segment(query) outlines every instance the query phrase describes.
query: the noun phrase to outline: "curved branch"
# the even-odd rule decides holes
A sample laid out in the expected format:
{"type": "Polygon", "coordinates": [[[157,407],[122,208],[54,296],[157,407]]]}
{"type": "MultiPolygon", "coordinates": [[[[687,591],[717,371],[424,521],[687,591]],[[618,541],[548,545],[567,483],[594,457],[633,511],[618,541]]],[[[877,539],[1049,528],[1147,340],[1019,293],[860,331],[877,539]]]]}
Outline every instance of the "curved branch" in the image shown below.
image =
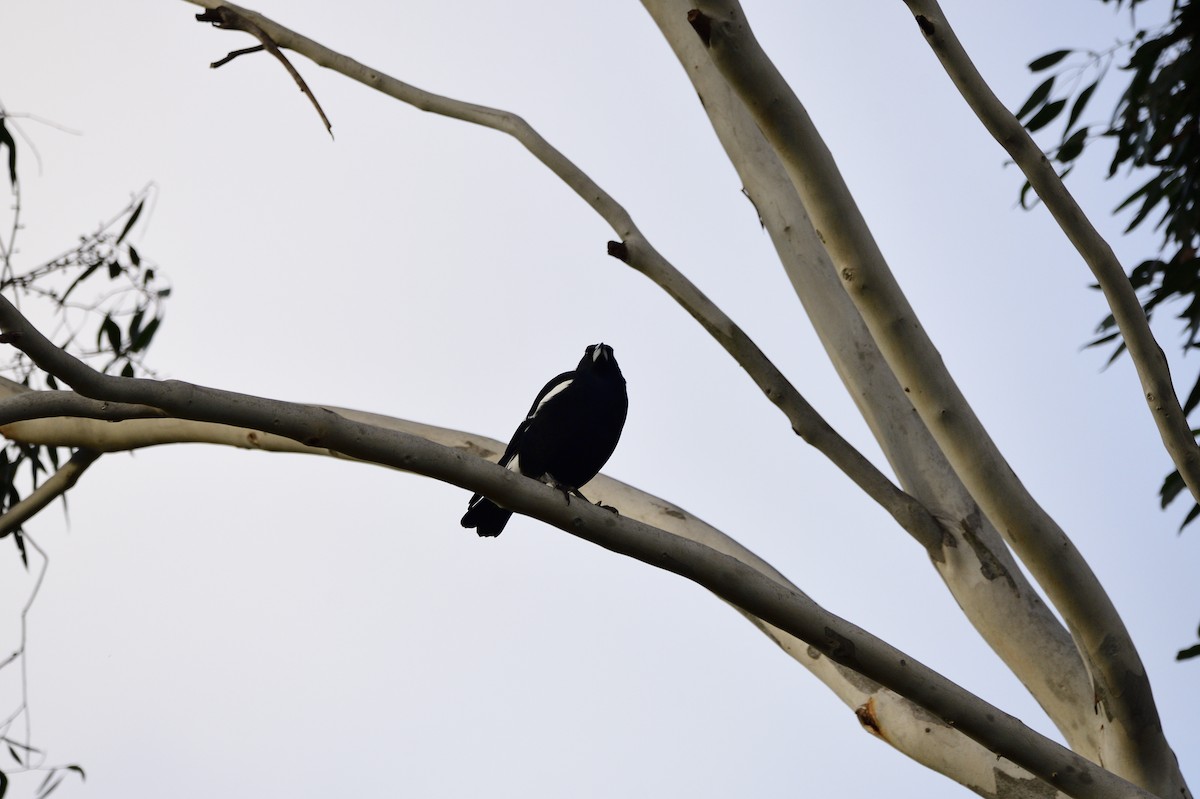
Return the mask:
{"type": "Polygon", "coordinates": [[[1045,737],[877,638],[824,610],[803,593],[716,549],[583,502],[564,502],[561,492],[481,459],[434,444],[419,437],[354,421],[322,408],[260,398],[180,382],[116,377],[95,372],[44,338],[7,300],[0,296],[0,327],[34,362],[91,399],[159,409],[178,418],[248,427],[370,462],[418,473],[502,500],[513,511],[529,515],[600,546],[690,579],[743,610],[805,642],[823,655],[907,697],[1003,758],[1009,759],[1070,796],[1150,799],[1151,795],[1045,737]]]}
{"type": "Polygon", "coordinates": [[[642,0],[645,7],[680,60],[701,101],[701,105],[769,233],[781,263],[828,355],[896,474],[902,487],[925,505],[947,527],[941,555],[933,564],[967,618],[1042,706],[1074,750],[1096,760],[1100,755],[1100,724],[1093,707],[1095,693],[1081,657],[1065,627],[1039,597],[1000,536],[953,471],[878,349],[852,300],[843,289],[831,259],[782,164],[745,107],[716,68],[685,16],[693,0],[642,0]]]}
{"type": "MultiPolygon", "coordinates": [[[[1017,765],[996,758],[993,753],[907,699],[829,659],[788,632],[743,612],[746,618],[855,711],[864,729],[889,743],[910,758],[949,777],[985,797],[999,797],[1012,786],[1031,781],[1040,786],[1041,781],[1017,765]]],[[[158,418],[106,421],[81,416],[97,409],[98,404],[70,392],[38,392],[0,377],[0,435],[28,444],[85,447],[100,452],[115,452],[163,444],[206,443],[276,452],[305,453],[344,458],[339,452],[312,448],[283,437],[217,423],[158,418]],[[46,412],[64,410],[63,397],[76,399],[81,417],[48,417],[46,412]],[[32,400],[16,404],[5,398],[31,394],[47,403],[47,411],[39,410],[32,400]]],[[[796,588],[782,574],[734,539],[676,505],[601,474],[585,487],[587,494],[606,505],[619,507],[623,515],[720,551],[747,564],[789,588],[796,588]]],[[[345,418],[392,430],[399,430],[463,452],[494,460],[504,451],[504,444],[488,437],[350,409],[322,406],[345,418]]],[[[123,408],[136,408],[109,403],[109,412],[123,408]]],[[[953,550],[944,566],[954,564],[953,550]]],[[[1034,793],[1044,799],[1044,787],[1034,793]]]]}
{"type": "Polygon", "coordinates": [[[1200,451],[1174,389],[1167,361],[1151,330],[1145,312],[1130,281],[1115,254],[1078,205],[1047,158],[1015,116],[998,99],[976,69],[935,0],[905,0],[926,39],[960,93],[988,131],[1016,162],[1046,207],[1088,265],[1104,295],[1135,366],[1146,399],[1164,445],[1194,498],[1200,502],[1200,451]]]}
{"type": "Polygon", "coordinates": [[[887,477],[828,424],[765,355],[751,338],[730,318],[651,245],[622,206],[524,120],[510,112],[455,100],[416,88],[332,50],[257,13],[219,0],[184,0],[206,8],[227,7],[252,23],[281,47],[295,51],[320,64],[418,109],[491,128],[512,136],[586,202],[611,226],[622,242],[609,244],[609,252],[651,279],[681,305],[726,349],[772,402],[783,411],[794,431],[828,458],[886,511],[936,559],[941,557],[942,527],[923,505],[891,482],[887,477]]]}
{"type": "Polygon", "coordinates": [[[1101,753],[1105,764],[1147,786],[1183,785],[1177,762],[1166,742],[1145,670],[1124,624],[1092,570],[1064,532],[1036,502],[1011,469],[957,387],[894,278],[827,148],[804,108],[756,40],[736,0],[704,0],[703,9],[688,15],[716,65],[745,103],[788,172],[838,268],[845,285],[884,356],[944,454],[981,508],[1007,539],[1064,618],[1088,666],[1095,686],[1097,703],[1109,716],[1101,753]]]}

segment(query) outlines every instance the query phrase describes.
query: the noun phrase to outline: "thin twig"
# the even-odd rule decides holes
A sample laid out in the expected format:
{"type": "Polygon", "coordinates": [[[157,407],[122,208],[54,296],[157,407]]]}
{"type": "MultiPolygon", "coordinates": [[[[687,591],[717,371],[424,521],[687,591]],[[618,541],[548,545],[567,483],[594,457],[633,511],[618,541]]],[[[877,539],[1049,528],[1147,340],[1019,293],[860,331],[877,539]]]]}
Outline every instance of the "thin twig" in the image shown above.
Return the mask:
{"type": "MultiPolygon", "coordinates": [[[[21,701],[16,709],[0,723],[0,728],[6,736],[8,728],[18,719],[24,716],[25,743],[12,742],[26,751],[27,755],[42,754],[31,746],[32,731],[28,697],[27,651],[28,629],[28,615],[41,590],[49,565],[49,557],[31,536],[25,535],[23,540],[33,548],[42,559],[42,565],[39,570],[33,586],[20,613],[20,631],[18,648],[0,664],[0,668],[4,668],[15,660],[19,660],[20,666],[21,701]]],[[[27,760],[23,765],[28,770],[35,767],[27,760]]]]}
{"type": "MultiPolygon", "coordinates": [[[[232,51],[224,57],[214,62],[210,63],[210,68],[216,69],[240,56],[263,51],[265,48],[263,44],[239,50],[232,51]]],[[[203,15],[198,15],[199,18],[203,15]]]]}
{"type": "Polygon", "coordinates": [[[226,57],[210,64],[211,68],[217,68],[239,56],[265,49],[281,63],[305,95],[309,98],[332,138],[332,125],[315,96],[300,74],[281,51],[274,40],[258,25],[234,7],[226,6],[219,6],[197,15],[196,20],[204,22],[210,22],[217,28],[238,30],[249,33],[260,41],[262,45],[231,52],[226,57]]]}

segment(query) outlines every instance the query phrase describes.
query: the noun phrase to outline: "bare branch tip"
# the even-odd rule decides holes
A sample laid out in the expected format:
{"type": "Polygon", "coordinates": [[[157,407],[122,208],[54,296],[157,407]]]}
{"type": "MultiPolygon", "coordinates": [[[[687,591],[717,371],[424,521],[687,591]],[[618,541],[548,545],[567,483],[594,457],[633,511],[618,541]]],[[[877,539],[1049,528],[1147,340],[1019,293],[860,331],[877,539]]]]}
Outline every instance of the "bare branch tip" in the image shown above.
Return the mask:
{"type": "Polygon", "coordinates": [[[255,46],[230,52],[227,56],[215,62],[210,63],[210,68],[216,69],[242,55],[258,52],[265,50],[265,46],[260,44],[255,46]]]}
{"type": "Polygon", "coordinates": [[[607,245],[607,254],[627,264],[630,262],[630,255],[627,245],[623,242],[613,241],[609,241],[607,245]]]}

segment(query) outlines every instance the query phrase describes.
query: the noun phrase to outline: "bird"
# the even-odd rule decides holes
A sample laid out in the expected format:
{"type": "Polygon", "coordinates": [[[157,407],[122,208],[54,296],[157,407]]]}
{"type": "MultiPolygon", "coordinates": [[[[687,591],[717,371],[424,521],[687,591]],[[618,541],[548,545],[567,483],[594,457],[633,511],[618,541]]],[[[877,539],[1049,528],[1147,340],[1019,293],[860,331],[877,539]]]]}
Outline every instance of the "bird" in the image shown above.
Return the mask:
{"type": "MultiPolygon", "coordinates": [[[[609,345],[599,343],[588,346],[575,369],[558,375],[548,382],[537,395],[526,417],[517,428],[498,464],[553,486],[566,493],[568,503],[572,493],[584,499],[579,489],[598,474],[616,448],[627,416],[628,402],[626,383],[609,345]]],[[[472,497],[460,524],[465,528],[474,528],[480,537],[496,537],[502,532],[513,512],[476,492],[472,497]]]]}

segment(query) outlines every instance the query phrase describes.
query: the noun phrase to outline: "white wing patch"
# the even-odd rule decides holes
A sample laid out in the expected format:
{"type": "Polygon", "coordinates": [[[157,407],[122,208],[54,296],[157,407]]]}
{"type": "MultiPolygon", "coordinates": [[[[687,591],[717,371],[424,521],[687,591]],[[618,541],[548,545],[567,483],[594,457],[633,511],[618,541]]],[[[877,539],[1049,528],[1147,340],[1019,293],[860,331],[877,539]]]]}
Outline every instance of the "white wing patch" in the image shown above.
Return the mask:
{"type": "Polygon", "coordinates": [[[533,419],[544,405],[552,398],[563,391],[572,384],[573,379],[568,379],[551,389],[541,400],[526,419],[533,419]]]}

